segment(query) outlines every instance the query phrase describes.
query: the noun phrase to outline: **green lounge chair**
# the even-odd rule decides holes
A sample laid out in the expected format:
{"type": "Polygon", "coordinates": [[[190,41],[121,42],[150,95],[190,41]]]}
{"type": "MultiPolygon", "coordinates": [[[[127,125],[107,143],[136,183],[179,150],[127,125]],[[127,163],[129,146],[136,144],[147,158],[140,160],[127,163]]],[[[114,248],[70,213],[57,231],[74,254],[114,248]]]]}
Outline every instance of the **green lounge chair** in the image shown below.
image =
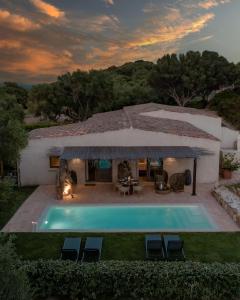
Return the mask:
{"type": "Polygon", "coordinates": [[[151,260],[164,260],[165,258],[164,250],[163,245],[162,239],[160,235],[146,235],[145,238],[145,245],[146,259],[151,260]]]}
{"type": "Polygon", "coordinates": [[[175,260],[180,261],[185,261],[185,256],[183,248],[184,243],[182,239],[177,235],[164,235],[163,238],[165,251],[166,257],[167,260],[171,261],[175,260]]]}
{"type": "Polygon", "coordinates": [[[100,260],[101,256],[102,245],[103,239],[102,237],[87,237],[85,244],[85,246],[83,252],[82,262],[96,262],[100,260]]]}
{"type": "Polygon", "coordinates": [[[77,261],[79,258],[81,243],[81,238],[65,238],[64,240],[64,244],[61,250],[61,259],[66,260],[70,260],[77,261]]]}

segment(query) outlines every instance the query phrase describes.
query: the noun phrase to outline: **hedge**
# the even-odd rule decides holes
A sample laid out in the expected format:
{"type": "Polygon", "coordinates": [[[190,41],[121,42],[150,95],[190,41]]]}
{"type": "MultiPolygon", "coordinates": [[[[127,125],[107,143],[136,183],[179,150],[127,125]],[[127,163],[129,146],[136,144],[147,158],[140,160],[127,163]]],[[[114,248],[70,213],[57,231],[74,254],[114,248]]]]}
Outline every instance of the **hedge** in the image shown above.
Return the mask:
{"type": "Polygon", "coordinates": [[[37,261],[25,262],[21,266],[27,274],[32,288],[35,292],[35,298],[46,298],[51,296],[62,297],[67,297],[67,299],[154,299],[163,300],[174,299],[219,300],[224,299],[233,300],[240,299],[240,264],[223,264],[217,263],[209,264],[190,262],[150,262],[138,261],[134,262],[112,261],[108,261],[97,263],[89,263],[81,264],[68,261],[50,260],[41,260],[37,261]]]}

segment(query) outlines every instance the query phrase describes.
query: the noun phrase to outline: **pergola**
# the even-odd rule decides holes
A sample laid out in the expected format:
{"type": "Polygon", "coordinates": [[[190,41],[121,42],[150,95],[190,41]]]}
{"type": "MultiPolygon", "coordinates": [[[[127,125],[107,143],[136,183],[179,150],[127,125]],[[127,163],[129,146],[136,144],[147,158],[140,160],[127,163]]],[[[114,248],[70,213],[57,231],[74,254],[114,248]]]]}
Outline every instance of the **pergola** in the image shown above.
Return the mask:
{"type": "Polygon", "coordinates": [[[166,158],[188,158],[193,159],[193,176],[192,195],[196,195],[196,185],[197,163],[197,159],[202,156],[213,154],[206,149],[183,146],[81,146],[79,147],[65,147],[60,157],[61,160],[79,159],[86,160],[105,159],[132,160],[147,158],[156,160],[166,158]]]}

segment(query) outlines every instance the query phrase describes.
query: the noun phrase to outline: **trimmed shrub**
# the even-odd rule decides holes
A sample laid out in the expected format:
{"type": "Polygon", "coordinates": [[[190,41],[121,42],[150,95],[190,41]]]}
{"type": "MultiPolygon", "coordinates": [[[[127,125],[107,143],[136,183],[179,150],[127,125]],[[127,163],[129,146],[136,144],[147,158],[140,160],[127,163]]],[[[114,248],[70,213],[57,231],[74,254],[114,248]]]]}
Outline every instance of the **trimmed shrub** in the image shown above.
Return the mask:
{"type": "Polygon", "coordinates": [[[28,300],[32,299],[31,297],[30,288],[28,282],[27,277],[23,269],[20,269],[16,267],[19,263],[19,261],[15,251],[14,243],[13,242],[14,236],[9,236],[1,233],[0,236],[0,299],[5,300],[28,300]]]}
{"type": "Polygon", "coordinates": [[[14,185],[12,181],[8,179],[3,179],[2,181],[0,178],[0,205],[2,201],[4,203],[11,199],[12,195],[13,197],[14,185]]]}
{"type": "Polygon", "coordinates": [[[66,297],[69,299],[147,299],[170,300],[174,299],[189,300],[193,299],[200,300],[219,300],[223,299],[234,300],[239,299],[240,295],[240,264],[219,264],[221,263],[208,264],[188,262],[150,262],[138,261],[134,262],[112,261],[108,261],[97,263],[87,263],[83,264],[73,263],[69,261],[47,260],[38,260],[40,261],[26,262],[21,266],[27,274],[36,297],[46,298],[51,296],[66,297]]]}

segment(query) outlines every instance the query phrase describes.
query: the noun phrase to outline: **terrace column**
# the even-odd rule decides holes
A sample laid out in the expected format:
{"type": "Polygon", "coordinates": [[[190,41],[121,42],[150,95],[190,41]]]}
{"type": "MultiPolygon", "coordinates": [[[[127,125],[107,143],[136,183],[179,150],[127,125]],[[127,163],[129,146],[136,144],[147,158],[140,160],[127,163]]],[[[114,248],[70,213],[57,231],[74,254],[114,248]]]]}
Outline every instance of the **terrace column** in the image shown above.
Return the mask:
{"type": "Polygon", "coordinates": [[[196,196],[196,182],[197,166],[197,158],[194,158],[193,173],[193,180],[192,191],[192,195],[195,196],[196,196]]]}

